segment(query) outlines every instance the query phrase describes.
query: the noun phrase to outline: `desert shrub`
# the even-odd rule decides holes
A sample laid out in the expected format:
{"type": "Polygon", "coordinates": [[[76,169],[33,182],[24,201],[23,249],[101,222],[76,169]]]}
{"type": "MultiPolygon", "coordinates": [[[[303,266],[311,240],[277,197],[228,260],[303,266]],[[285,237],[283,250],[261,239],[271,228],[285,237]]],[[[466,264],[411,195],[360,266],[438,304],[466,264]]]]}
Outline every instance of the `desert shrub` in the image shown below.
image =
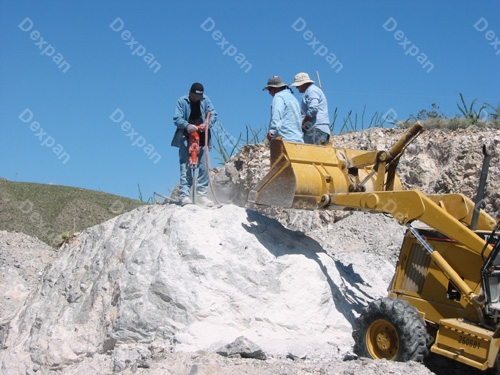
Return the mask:
{"type": "Polygon", "coordinates": [[[496,107],[487,103],[481,104],[478,109],[477,98],[473,100],[468,105],[462,93],[459,93],[460,101],[457,106],[461,113],[452,118],[447,118],[446,115],[439,111],[439,106],[433,102],[431,106],[431,110],[423,109],[418,112],[416,116],[412,114],[405,120],[397,122],[396,126],[400,128],[408,128],[413,125],[415,121],[421,121],[427,129],[446,129],[450,130],[465,129],[472,125],[482,128],[500,128],[500,105],[496,107]],[[488,113],[487,109],[491,110],[488,113]]]}

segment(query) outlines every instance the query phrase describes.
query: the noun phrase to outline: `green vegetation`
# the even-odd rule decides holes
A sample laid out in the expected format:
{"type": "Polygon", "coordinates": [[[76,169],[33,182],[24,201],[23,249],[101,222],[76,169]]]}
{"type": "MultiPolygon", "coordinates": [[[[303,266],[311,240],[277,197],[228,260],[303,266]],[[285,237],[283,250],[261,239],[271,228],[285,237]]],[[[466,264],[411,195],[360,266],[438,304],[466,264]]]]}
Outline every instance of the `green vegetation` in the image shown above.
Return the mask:
{"type": "Polygon", "coordinates": [[[500,128],[500,105],[496,107],[487,103],[483,103],[477,110],[477,98],[471,101],[470,105],[467,104],[462,93],[459,92],[460,102],[456,105],[461,113],[452,118],[449,118],[439,110],[439,106],[435,103],[431,103],[431,110],[421,109],[416,116],[412,115],[406,120],[395,123],[394,125],[401,128],[408,128],[416,121],[421,121],[427,129],[445,129],[454,130],[462,128],[466,128],[472,125],[480,127],[500,128]],[[489,113],[487,109],[494,111],[489,113]]]}
{"type": "Polygon", "coordinates": [[[234,155],[242,146],[250,144],[260,143],[265,136],[260,135],[262,129],[254,129],[247,125],[244,127],[246,128],[245,137],[240,133],[237,139],[228,133],[220,123],[215,127],[213,128],[212,132],[214,140],[212,142],[214,151],[219,155],[214,158],[219,162],[220,165],[224,165],[230,157],[234,155]]]}
{"type": "Polygon", "coordinates": [[[52,246],[56,247],[72,236],[74,232],[79,232],[87,228],[101,223],[122,213],[127,212],[143,204],[139,201],[101,192],[72,187],[20,182],[13,182],[0,178],[0,230],[20,232],[37,237],[44,242],[52,246]]]}
{"type": "MultiPolygon", "coordinates": [[[[351,110],[348,112],[347,117],[343,118],[342,123],[342,127],[338,133],[355,132],[364,130],[369,128],[378,127],[383,127],[388,125],[390,120],[385,115],[381,113],[376,112],[371,118],[369,123],[365,125],[365,119],[366,105],[365,105],[362,112],[361,116],[358,118],[357,112],[353,115],[351,110]]],[[[334,129],[336,124],[337,118],[337,114],[338,108],[335,108],[333,116],[333,120],[330,126],[331,133],[335,135],[334,129]]]]}
{"type": "Polygon", "coordinates": [[[461,100],[463,106],[460,106],[457,102],[457,106],[461,112],[464,116],[465,119],[470,121],[472,125],[473,124],[477,124],[480,120],[483,114],[483,110],[487,108],[487,106],[483,104],[479,110],[475,110],[474,106],[477,100],[477,98],[474,99],[471,103],[469,107],[467,105],[465,101],[462,93],[459,93],[461,100]]]}
{"type": "Polygon", "coordinates": [[[446,118],[446,116],[443,112],[439,113],[440,108],[439,107],[436,103],[432,103],[431,106],[432,109],[430,111],[426,109],[421,109],[415,117],[413,114],[410,114],[409,119],[411,121],[424,121],[434,119],[439,119],[446,118]]]}
{"type": "Polygon", "coordinates": [[[493,110],[494,112],[488,114],[491,116],[491,120],[492,122],[497,124],[498,125],[500,121],[500,105],[499,105],[496,107],[492,106],[491,104],[485,103],[488,107],[489,108],[493,110]]]}
{"type": "Polygon", "coordinates": [[[138,183],[139,200],[140,203],[145,204],[154,204],[155,202],[155,198],[150,196],[146,201],[144,201],[141,189],[140,190],[140,186],[138,183]]]}

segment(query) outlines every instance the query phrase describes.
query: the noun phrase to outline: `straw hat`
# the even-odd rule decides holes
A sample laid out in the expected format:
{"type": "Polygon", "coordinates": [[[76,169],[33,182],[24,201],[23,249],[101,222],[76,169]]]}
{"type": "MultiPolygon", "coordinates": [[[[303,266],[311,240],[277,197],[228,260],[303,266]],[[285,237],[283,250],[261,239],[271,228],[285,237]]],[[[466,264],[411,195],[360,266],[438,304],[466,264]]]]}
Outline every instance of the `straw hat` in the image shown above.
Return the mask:
{"type": "Polygon", "coordinates": [[[306,73],[302,72],[295,75],[294,79],[294,83],[291,84],[291,86],[298,87],[304,84],[309,83],[314,83],[314,81],[310,79],[309,75],[306,73]]]}

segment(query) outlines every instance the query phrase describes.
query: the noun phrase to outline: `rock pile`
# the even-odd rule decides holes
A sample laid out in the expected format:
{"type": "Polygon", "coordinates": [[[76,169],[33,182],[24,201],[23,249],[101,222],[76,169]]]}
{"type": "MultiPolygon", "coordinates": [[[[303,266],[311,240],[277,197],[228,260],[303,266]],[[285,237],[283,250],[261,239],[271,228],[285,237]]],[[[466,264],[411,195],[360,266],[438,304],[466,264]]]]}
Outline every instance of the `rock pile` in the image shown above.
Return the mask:
{"type": "Polygon", "coordinates": [[[261,358],[306,358],[312,361],[337,361],[353,357],[351,331],[355,316],[371,298],[383,296],[394,267],[364,247],[365,253],[358,249],[338,249],[337,254],[329,253],[315,241],[300,232],[288,230],[276,221],[249,210],[232,205],[209,210],[194,206],[159,205],[141,207],[83,232],[70,243],[59,249],[57,259],[50,263],[44,273],[41,285],[30,292],[18,306],[17,314],[10,314],[0,358],[4,369],[13,374],[29,373],[39,369],[75,373],[87,366],[101,367],[107,358],[111,361],[109,370],[119,371],[149,365],[157,357],[172,351],[234,353],[235,348],[247,347],[247,351],[236,350],[242,356],[261,358]],[[241,336],[253,344],[241,345],[241,336]],[[373,276],[374,267],[380,270],[373,276]]]}

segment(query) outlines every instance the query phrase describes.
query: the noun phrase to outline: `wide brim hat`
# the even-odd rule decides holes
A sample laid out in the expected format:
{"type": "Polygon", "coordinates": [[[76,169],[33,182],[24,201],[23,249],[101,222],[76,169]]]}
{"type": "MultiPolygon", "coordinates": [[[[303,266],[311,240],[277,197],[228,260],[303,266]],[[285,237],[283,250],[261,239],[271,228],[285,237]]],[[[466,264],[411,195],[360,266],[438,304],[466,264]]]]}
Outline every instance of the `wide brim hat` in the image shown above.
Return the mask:
{"type": "Polygon", "coordinates": [[[267,86],[263,88],[263,92],[264,90],[268,90],[270,88],[278,88],[282,87],[287,86],[284,82],[281,77],[277,76],[273,76],[268,79],[267,86]]]}
{"type": "Polygon", "coordinates": [[[291,86],[298,87],[304,85],[302,84],[310,83],[314,83],[314,81],[310,79],[309,75],[306,73],[301,72],[294,76],[294,83],[291,84],[291,86]]]}

